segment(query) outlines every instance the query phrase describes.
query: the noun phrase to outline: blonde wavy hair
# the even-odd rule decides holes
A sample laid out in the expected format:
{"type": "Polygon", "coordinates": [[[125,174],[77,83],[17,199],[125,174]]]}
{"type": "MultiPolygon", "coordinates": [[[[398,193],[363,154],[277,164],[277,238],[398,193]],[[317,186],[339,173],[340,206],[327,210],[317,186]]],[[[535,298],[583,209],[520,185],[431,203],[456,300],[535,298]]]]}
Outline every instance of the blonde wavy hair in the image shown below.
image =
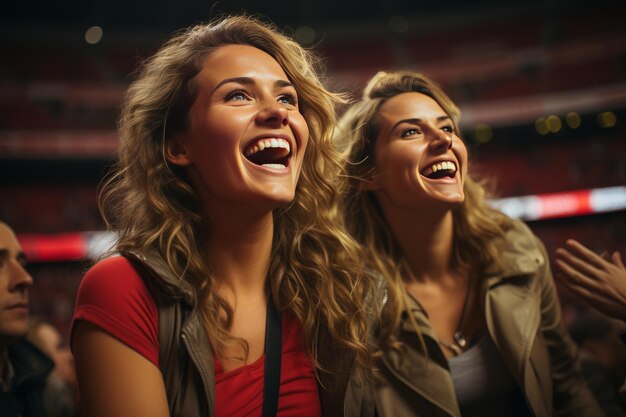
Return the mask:
{"type": "MultiPolygon", "coordinates": [[[[265,51],[279,63],[298,92],[300,110],[308,124],[310,136],[294,201],[289,206],[274,211],[275,228],[269,273],[272,298],[279,309],[290,311],[301,324],[305,347],[319,369],[314,338],[319,325],[325,326],[336,345],[355,352],[358,364],[367,367],[371,363],[367,343],[367,310],[364,304],[371,290],[371,280],[361,272],[360,247],[347,231],[338,210],[337,179],[342,168],[341,157],[330,143],[335,120],[334,105],[343,98],[327,91],[318,77],[318,60],[294,41],[279,33],[275,27],[248,16],[231,16],[185,30],[172,38],[141,67],[136,80],[129,87],[119,122],[120,143],[117,167],[100,193],[100,206],[107,225],[119,232],[118,252],[144,252],[156,249],[179,279],[187,282],[194,288],[198,306],[213,348],[219,356],[230,337],[233,309],[215,291],[216,283],[211,271],[211,261],[202,249],[212,224],[201,211],[198,197],[181,169],[167,164],[164,154],[168,136],[186,129],[188,112],[197,94],[195,79],[207,57],[221,46],[229,44],[246,44],[265,51]]],[[[247,344],[240,341],[247,353],[247,344]]]]}
{"type": "MultiPolygon", "coordinates": [[[[376,161],[375,148],[380,129],[378,114],[380,108],[387,100],[402,93],[413,92],[424,94],[434,99],[452,120],[456,132],[460,132],[459,128],[460,110],[440,88],[437,84],[420,74],[411,72],[379,72],[367,84],[361,100],[349,108],[339,121],[335,136],[338,146],[344,155],[346,176],[343,188],[343,202],[346,223],[351,233],[366,249],[371,268],[386,277],[388,286],[388,300],[382,313],[379,342],[383,347],[402,348],[394,334],[400,323],[402,312],[406,308],[405,289],[403,277],[407,272],[402,253],[395,240],[373,192],[364,189],[361,182],[370,177],[376,161]]],[[[512,226],[511,219],[486,204],[486,189],[468,175],[464,185],[465,201],[453,210],[454,227],[453,248],[453,266],[459,268],[469,268],[480,272],[499,265],[497,250],[493,238],[503,235],[512,226]]]]}

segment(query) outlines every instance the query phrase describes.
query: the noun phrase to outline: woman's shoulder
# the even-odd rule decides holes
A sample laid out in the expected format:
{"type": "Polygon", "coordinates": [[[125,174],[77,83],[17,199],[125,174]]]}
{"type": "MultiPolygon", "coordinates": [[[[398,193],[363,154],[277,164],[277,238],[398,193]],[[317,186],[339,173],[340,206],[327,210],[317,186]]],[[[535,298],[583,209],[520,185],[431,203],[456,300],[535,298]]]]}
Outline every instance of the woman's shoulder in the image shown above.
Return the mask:
{"type": "Polygon", "coordinates": [[[523,220],[516,218],[508,218],[506,231],[505,234],[506,237],[509,238],[513,236],[518,237],[525,237],[529,238],[534,235],[534,234],[527,224],[523,220]]]}
{"type": "Polygon", "coordinates": [[[107,299],[117,303],[142,301],[143,303],[152,304],[152,298],[144,281],[141,276],[128,259],[122,256],[114,256],[99,261],[88,270],[82,280],[79,287],[77,299],[83,302],[96,299],[100,300],[107,299]]]}
{"type": "Polygon", "coordinates": [[[123,256],[117,255],[102,259],[95,263],[86,273],[85,277],[108,275],[113,274],[118,275],[122,274],[129,275],[135,275],[139,276],[129,259],[123,256]]]}
{"type": "Polygon", "coordinates": [[[547,261],[547,256],[544,245],[528,226],[523,221],[516,219],[512,219],[511,225],[502,237],[497,243],[500,260],[505,270],[505,274],[531,273],[544,265],[547,261]]]}
{"type": "Polygon", "coordinates": [[[502,237],[502,243],[500,243],[504,250],[524,250],[532,248],[536,248],[543,245],[538,238],[528,225],[523,221],[519,219],[511,219],[508,226],[502,237]]]}
{"type": "Polygon", "coordinates": [[[134,349],[158,366],[158,308],[154,298],[140,275],[129,260],[121,256],[115,256],[98,262],[88,270],[80,284],[76,299],[76,306],[74,314],[73,329],[78,321],[87,321],[134,349]]]}

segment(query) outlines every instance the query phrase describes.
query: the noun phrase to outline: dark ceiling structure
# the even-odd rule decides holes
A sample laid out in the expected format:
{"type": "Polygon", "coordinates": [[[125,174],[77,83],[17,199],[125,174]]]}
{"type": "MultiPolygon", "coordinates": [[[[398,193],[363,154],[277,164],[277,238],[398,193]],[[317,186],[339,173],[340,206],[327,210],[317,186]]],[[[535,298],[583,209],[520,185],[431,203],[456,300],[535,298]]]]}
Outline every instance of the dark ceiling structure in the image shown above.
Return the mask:
{"type": "Polygon", "coordinates": [[[64,25],[68,27],[94,24],[105,25],[119,29],[176,28],[201,21],[205,21],[222,14],[245,13],[265,16],[281,26],[307,24],[329,24],[371,19],[382,19],[396,15],[411,16],[421,13],[442,12],[452,12],[476,8],[500,7],[515,4],[556,5],[540,0],[518,1],[475,0],[391,0],[381,1],[365,0],[361,1],[311,0],[297,1],[275,0],[271,1],[249,0],[190,0],[178,2],[163,0],[137,0],[133,1],[119,0],[102,0],[92,1],[68,0],[59,2],[36,1],[32,2],[13,2],[3,7],[2,19],[3,23],[34,23],[64,25]]]}
{"type": "MultiPolygon", "coordinates": [[[[408,19],[423,18],[437,18],[453,15],[462,15],[476,11],[489,12],[496,9],[515,8],[533,8],[551,12],[561,9],[583,7],[592,4],[590,0],[502,0],[355,0],[308,0],[298,1],[276,0],[189,0],[180,2],[168,0],[95,0],[91,1],[73,0],[54,2],[38,0],[34,2],[11,2],[3,6],[0,21],[3,26],[16,27],[31,25],[39,25],[66,29],[97,25],[116,31],[171,31],[226,14],[244,13],[263,16],[282,27],[303,25],[338,26],[388,20],[398,16],[408,19]]],[[[618,2],[601,0],[592,3],[599,12],[607,5],[618,2]]]]}

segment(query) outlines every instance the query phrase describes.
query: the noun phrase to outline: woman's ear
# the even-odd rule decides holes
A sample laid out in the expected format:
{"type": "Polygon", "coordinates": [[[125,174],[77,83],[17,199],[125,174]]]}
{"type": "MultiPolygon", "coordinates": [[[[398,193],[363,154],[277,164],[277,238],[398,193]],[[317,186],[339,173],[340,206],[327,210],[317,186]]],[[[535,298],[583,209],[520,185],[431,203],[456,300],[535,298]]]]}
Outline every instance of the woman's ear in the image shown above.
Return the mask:
{"type": "Polygon", "coordinates": [[[167,141],[165,152],[166,152],[166,158],[168,162],[178,166],[189,166],[192,162],[187,153],[183,142],[184,142],[182,135],[176,135],[175,137],[167,141]]]}

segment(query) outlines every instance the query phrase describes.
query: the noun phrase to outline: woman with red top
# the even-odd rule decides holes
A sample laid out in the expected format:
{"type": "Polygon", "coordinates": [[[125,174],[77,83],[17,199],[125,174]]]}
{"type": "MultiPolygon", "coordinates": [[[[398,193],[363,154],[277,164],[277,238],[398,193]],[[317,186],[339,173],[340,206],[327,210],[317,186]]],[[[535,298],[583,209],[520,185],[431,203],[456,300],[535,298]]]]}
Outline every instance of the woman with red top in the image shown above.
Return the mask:
{"type": "Polygon", "coordinates": [[[369,415],[372,411],[364,377],[370,360],[366,343],[368,312],[364,304],[370,297],[372,281],[361,272],[359,247],[345,231],[337,209],[336,183],[341,164],[330,143],[336,97],[323,88],[314,70],[314,57],[273,28],[248,17],[229,17],[209,24],[193,27],[169,40],[142,68],[128,92],[121,114],[119,160],[114,176],[105,185],[101,201],[106,222],[120,234],[115,249],[121,254],[98,262],[86,275],[79,290],[72,337],[83,416],[314,416],[369,415]],[[279,382],[275,392],[267,382],[278,369],[279,382]],[[269,352],[278,342],[278,359],[269,352]],[[279,397],[272,407],[272,395],[279,397]]]}

